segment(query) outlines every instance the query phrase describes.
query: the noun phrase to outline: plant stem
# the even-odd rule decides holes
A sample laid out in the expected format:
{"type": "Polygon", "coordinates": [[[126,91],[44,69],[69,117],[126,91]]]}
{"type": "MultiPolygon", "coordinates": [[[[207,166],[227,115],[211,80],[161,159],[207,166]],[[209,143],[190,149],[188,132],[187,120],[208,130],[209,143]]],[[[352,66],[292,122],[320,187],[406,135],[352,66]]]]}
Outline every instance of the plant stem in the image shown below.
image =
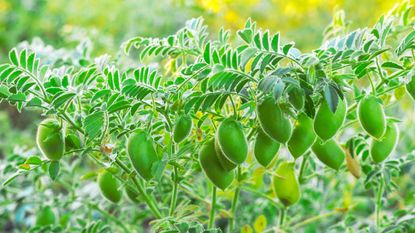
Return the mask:
{"type": "Polygon", "coordinates": [[[237,112],[235,104],[233,99],[231,95],[228,97],[230,97],[230,101],[233,109],[233,113],[236,118],[237,116],[237,112]]]}
{"type": "Polygon", "coordinates": [[[335,210],[333,211],[331,211],[331,212],[319,215],[306,219],[303,221],[298,223],[291,228],[294,229],[304,226],[313,222],[321,219],[326,218],[339,213],[339,211],[335,210]]]}
{"type": "Polygon", "coordinates": [[[300,168],[298,180],[299,180],[299,183],[302,183],[303,177],[304,172],[307,165],[307,160],[309,153],[307,153],[303,155],[303,157],[300,168]]]}
{"type": "Polygon", "coordinates": [[[177,177],[177,168],[178,167],[174,166],[173,177],[174,177],[173,184],[173,188],[171,201],[170,205],[169,216],[172,216],[175,210],[177,199],[177,190],[178,186],[177,177]]]}
{"type": "Polygon", "coordinates": [[[280,208],[280,212],[279,227],[281,228],[283,227],[286,213],[287,207],[283,206],[285,207],[280,208]]]}
{"type": "Polygon", "coordinates": [[[124,232],[129,233],[130,231],[125,227],[125,223],[122,222],[117,218],[112,215],[101,209],[95,204],[89,204],[89,207],[91,207],[100,213],[105,216],[106,219],[109,219],[114,222],[123,229],[124,232]]]}
{"type": "Polygon", "coordinates": [[[233,230],[235,223],[236,218],[235,214],[236,212],[236,208],[240,191],[240,186],[238,185],[235,190],[234,193],[231,209],[231,213],[232,215],[231,220],[229,224],[229,233],[233,232],[233,230]]]}
{"type": "MultiPolygon", "coordinates": [[[[131,177],[131,178],[133,182],[136,186],[138,190],[143,197],[144,200],[147,204],[156,218],[160,218],[162,217],[159,210],[155,204],[150,198],[146,192],[145,192],[144,188],[136,176],[131,177]]],[[[122,170],[128,174],[131,174],[131,172],[129,168],[118,158],[117,159],[116,157],[115,162],[122,170]]]]}
{"type": "Polygon", "coordinates": [[[372,94],[376,95],[376,88],[369,73],[368,74],[368,79],[370,83],[372,90],[372,94]]]}
{"type": "Polygon", "coordinates": [[[384,182],[383,177],[382,175],[381,180],[379,186],[379,188],[376,197],[376,207],[375,205],[376,211],[376,229],[380,229],[379,228],[381,224],[381,218],[380,214],[382,206],[382,198],[384,187],[384,182]]]}
{"type": "Polygon", "coordinates": [[[242,186],[242,189],[247,191],[258,196],[262,198],[264,198],[271,202],[274,206],[278,208],[282,208],[283,207],[282,204],[281,204],[272,198],[268,195],[263,192],[257,190],[253,188],[246,186],[242,186]]]}
{"type": "Polygon", "coordinates": [[[216,198],[216,188],[217,190],[216,186],[213,185],[212,192],[212,197],[210,213],[208,227],[208,229],[212,229],[214,225],[215,212],[216,198]]]}

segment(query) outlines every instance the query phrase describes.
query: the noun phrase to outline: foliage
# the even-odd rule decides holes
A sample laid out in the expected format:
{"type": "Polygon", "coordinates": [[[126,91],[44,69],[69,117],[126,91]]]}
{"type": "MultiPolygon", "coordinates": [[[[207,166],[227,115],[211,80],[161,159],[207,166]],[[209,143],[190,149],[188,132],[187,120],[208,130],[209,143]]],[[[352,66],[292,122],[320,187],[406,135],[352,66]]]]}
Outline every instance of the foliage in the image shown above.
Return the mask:
{"type": "Polygon", "coordinates": [[[413,124],[413,113],[400,107],[412,100],[405,93],[405,86],[414,75],[414,21],[409,16],[410,6],[405,2],[378,20],[373,27],[347,31],[341,14],[325,31],[325,42],[312,52],[302,53],[293,42],[284,43],[280,34],[261,29],[250,18],[237,33],[237,41],[232,41],[231,32],[221,28],[215,40],[210,37],[202,17],[187,21],[185,26],[174,34],[163,38],[139,36],[126,41],[123,46],[124,51],[139,61],[140,65],[129,63],[122,59],[111,59],[106,55],[94,58],[88,53],[88,47],[82,44],[74,51],[65,51],[66,56],[57,56],[61,51],[50,48],[45,52],[26,43],[9,51],[9,62],[0,65],[0,99],[14,105],[18,110],[31,109],[46,117],[58,119],[65,132],[65,155],[59,162],[46,160],[37,150],[23,150],[8,158],[7,165],[3,171],[2,201],[7,208],[1,214],[15,218],[19,229],[35,232],[42,230],[56,232],[130,232],[139,231],[178,232],[196,231],[222,232],[229,226],[231,231],[256,232],[266,231],[309,232],[329,230],[335,232],[357,231],[362,232],[387,232],[414,231],[413,195],[404,193],[411,185],[414,156],[413,133],[402,130],[400,142],[393,156],[381,164],[373,163],[369,153],[371,138],[359,125],[356,109],[360,100],[369,93],[378,97],[385,108],[389,120],[403,126],[413,124]],[[280,157],[267,169],[260,166],[249,152],[247,161],[234,170],[235,178],[229,189],[217,191],[202,170],[198,156],[201,147],[214,138],[216,127],[226,118],[233,117],[241,123],[248,142],[252,143],[260,127],[256,109],[263,99],[270,96],[275,100],[285,116],[293,123],[302,112],[312,119],[323,102],[327,103],[331,112],[336,112],[340,100],[348,102],[347,117],[334,139],[344,146],[346,155],[351,157],[336,171],[321,163],[312,152],[304,154],[301,159],[293,160],[285,149],[280,149],[280,157]],[[127,138],[138,130],[144,130],[149,136],[159,157],[151,166],[151,179],[147,181],[137,173],[128,156],[127,138]],[[279,179],[273,169],[289,160],[294,161],[302,195],[298,203],[287,209],[271,190],[271,178],[279,179]],[[125,198],[117,205],[100,198],[95,179],[102,169],[110,171],[119,182],[119,190],[131,189],[138,194],[138,203],[125,198]],[[30,216],[37,211],[51,205],[60,222],[49,226],[34,226],[33,221],[23,222],[22,217],[27,210],[20,208],[29,198],[33,198],[30,216]],[[173,140],[175,121],[183,115],[191,115],[193,123],[192,133],[182,142],[177,144],[173,140]],[[358,180],[346,175],[348,170],[352,171],[350,161],[363,172],[358,180]],[[292,98],[304,98],[304,106],[293,105],[292,98]],[[17,182],[31,189],[20,190],[17,182]]]}

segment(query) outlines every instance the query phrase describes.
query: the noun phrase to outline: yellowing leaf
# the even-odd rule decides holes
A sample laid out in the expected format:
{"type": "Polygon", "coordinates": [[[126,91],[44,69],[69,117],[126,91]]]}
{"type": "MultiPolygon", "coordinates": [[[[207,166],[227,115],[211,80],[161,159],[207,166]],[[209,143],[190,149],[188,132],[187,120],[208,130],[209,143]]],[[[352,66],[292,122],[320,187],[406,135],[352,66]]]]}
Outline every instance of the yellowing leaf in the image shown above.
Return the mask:
{"type": "Polygon", "coordinates": [[[259,215],[256,219],[254,225],[255,232],[259,233],[264,231],[267,225],[267,221],[265,216],[263,215],[259,215]]]}
{"type": "Polygon", "coordinates": [[[239,232],[244,233],[253,233],[253,231],[250,225],[246,224],[241,228],[241,231],[239,232]]]}
{"type": "Polygon", "coordinates": [[[23,164],[19,165],[19,168],[22,169],[26,170],[30,170],[30,165],[28,164],[23,164]]]}
{"type": "Polygon", "coordinates": [[[404,86],[403,86],[396,88],[394,91],[395,98],[398,100],[401,100],[405,94],[406,92],[406,90],[404,86]]]}

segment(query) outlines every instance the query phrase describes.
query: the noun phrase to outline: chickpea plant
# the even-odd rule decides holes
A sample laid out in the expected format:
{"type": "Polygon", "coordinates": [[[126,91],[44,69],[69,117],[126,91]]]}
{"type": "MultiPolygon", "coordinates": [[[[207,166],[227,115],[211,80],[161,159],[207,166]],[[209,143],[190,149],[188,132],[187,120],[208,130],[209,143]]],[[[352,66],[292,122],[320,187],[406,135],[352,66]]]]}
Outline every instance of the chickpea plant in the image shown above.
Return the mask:
{"type": "MultiPolygon", "coordinates": [[[[332,231],[397,232],[414,230],[413,213],[409,210],[391,217],[383,211],[386,196],[398,187],[392,178],[399,176],[402,167],[413,161],[412,148],[405,154],[395,152],[400,139],[399,121],[387,108],[395,108],[406,92],[415,100],[414,55],[415,33],[408,3],[402,3],[378,20],[373,27],[348,32],[342,14],[338,14],[325,32],[325,40],[321,47],[305,54],[296,48],[294,42],[284,43],[280,35],[258,28],[251,18],[235,36],[223,28],[216,39],[210,39],[202,18],[189,20],[177,33],[165,38],[134,37],[123,44],[124,53],[112,60],[105,56],[93,59],[86,52],[77,57],[48,60],[48,54],[35,53],[30,47],[11,49],[8,62],[0,66],[0,99],[16,106],[18,110],[33,109],[45,118],[39,125],[36,140],[41,156],[30,156],[16,166],[15,171],[3,184],[6,189],[18,177],[46,167],[51,179],[58,183],[70,163],[91,162],[92,175],[82,182],[96,182],[110,209],[123,208],[125,192],[141,215],[141,223],[121,224],[117,212],[100,210],[114,224],[113,231],[130,232],[152,231],[163,232],[252,232],[249,211],[240,202],[244,200],[260,201],[269,207],[256,219],[254,228],[258,232],[297,232],[312,223],[336,215],[328,224],[332,231]],[[376,209],[362,220],[353,220],[353,205],[339,206],[327,214],[300,216],[312,194],[311,186],[337,179],[346,181],[348,171],[359,180],[367,197],[373,200],[376,209]]],[[[43,204],[32,229],[58,231],[65,227],[56,223],[59,216],[51,206],[43,204]]],[[[103,221],[77,226],[66,226],[66,231],[105,232],[110,228],[103,221]]],[[[323,192],[340,192],[329,188],[323,192]]]]}

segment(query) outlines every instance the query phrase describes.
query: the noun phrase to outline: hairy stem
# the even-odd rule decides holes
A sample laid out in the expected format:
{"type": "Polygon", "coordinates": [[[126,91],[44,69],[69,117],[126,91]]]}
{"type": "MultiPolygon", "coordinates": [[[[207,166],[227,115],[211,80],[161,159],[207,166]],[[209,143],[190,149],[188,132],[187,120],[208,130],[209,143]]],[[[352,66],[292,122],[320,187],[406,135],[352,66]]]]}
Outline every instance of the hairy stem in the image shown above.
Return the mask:
{"type": "Polygon", "coordinates": [[[307,225],[318,220],[326,218],[334,215],[339,213],[339,211],[335,210],[328,213],[323,214],[315,216],[312,217],[304,220],[291,227],[293,229],[299,228],[307,225]]]}
{"type": "MultiPolygon", "coordinates": [[[[240,185],[239,182],[234,192],[234,194],[231,207],[231,219],[229,225],[229,232],[231,233],[233,230],[235,224],[236,216],[236,209],[239,195],[240,191],[240,185]]],[[[237,175],[238,181],[240,176],[241,174],[241,170],[239,166],[238,168],[237,175]]]]}
{"type": "Polygon", "coordinates": [[[177,199],[177,191],[178,187],[177,174],[177,168],[178,167],[174,166],[173,177],[174,177],[173,184],[173,188],[171,201],[170,206],[169,214],[171,217],[174,213],[176,205],[177,199]]]}
{"type": "Polygon", "coordinates": [[[215,214],[216,198],[216,193],[217,189],[216,186],[213,185],[212,192],[212,197],[210,213],[209,218],[208,229],[212,229],[214,225],[215,214]]]}
{"type": "MultiPolygon", "coordinates": [[[[138,190],[143,197],[144,201],[145,201],[156,218],[160,218],[162,217],[160,212],[156,205],[148,195],[144,189],[144,188],[136,176],[131,177],[131,178],[133,182],[136,186],[138,190]]],[[[116,157],[115,162],[122,170],[128,174],[131,174],[131,172],[129,168],[120,160],[117,158],[116,157]]]]}
{"type": "Polygon", "coordinates": [[[287,207],[283,206],[285,207],[280,208],[279,225],[280,228],[282,228],[284,224],[285,217],[286,215],[287,207]]]}
{"type": "Polygon", "coordinates": [[[302,183],[303,179],[303,177],[307,164],[307,160],[309,155],[308,151],[307,153],[303,155],[303,157],[300,168],[299,175],[298,179],[299,183],[302,183]]]}
{"type": "Polygon", "coordinates": [[[378,190],[376,196],[376,203],[375,208],[376,218],[375,222],[376,226],[376,229],[379,229],[381,224],[381,214],[380,214],[382,206],[382,197],[384,189],[384,182],[383,177],[382,177],[380,182],[378,190]]]}

